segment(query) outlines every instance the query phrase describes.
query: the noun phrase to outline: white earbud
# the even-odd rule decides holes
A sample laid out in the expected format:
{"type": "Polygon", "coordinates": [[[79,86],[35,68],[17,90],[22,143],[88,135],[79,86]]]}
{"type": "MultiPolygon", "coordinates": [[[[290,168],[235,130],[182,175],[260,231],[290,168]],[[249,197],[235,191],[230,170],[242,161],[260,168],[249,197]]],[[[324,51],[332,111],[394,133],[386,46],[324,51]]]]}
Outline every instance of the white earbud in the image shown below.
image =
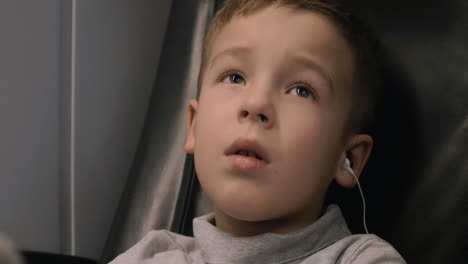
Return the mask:
{"type": "MultiPolygon", "coordinates": [[[[351,164],[351,163],[348,157],[347,159],[346,157],[345,162],[345,168],[349,170],[350,168],[352,171],[351,164]]],[[[351,173],[354,174],[354,172],[351,173]]]]}
{"type": "Polygon", "coordinates": [[[357,183],[361,196],[363,204],[363,225],[365,230],[367,234],[369,234],[366,223],[366,204],[363,192],[359,181],[352,168],[351,167],[351,163],[349,158],[347,157],[345,160],[345,168],[355,179],[357,183]]]}

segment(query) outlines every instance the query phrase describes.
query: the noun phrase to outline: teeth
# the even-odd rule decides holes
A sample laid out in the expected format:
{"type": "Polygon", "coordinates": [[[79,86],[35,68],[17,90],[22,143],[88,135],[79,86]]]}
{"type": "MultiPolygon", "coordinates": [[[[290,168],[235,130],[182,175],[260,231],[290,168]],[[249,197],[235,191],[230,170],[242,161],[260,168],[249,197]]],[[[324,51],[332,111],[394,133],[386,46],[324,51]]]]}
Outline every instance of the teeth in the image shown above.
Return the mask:
{"type": "Polygon", "coordinates": [[[240,155],[253,157],[258,159],[262,159],[259,156],[254,153],[246,151],[238,151],[240,152],[236,152],[240,155]]]}

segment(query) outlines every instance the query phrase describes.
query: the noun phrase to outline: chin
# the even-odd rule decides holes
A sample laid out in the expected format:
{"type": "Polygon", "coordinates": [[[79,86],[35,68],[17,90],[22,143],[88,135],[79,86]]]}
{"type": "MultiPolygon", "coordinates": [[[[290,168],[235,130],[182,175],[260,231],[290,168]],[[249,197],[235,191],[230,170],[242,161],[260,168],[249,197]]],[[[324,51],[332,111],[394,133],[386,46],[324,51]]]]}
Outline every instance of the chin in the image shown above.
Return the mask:
{"type": "Polygon", "coordinates": [[[244,199],[238,200],[232,198],[219,203],[215,206],[225,214],[237,220],[244,221],[253,222],[257,222],[269,220],[275,218],[274,214],[278,208],[273,208],[265,204],[263,204],[258,201],[247,201],[244,199]]]}
{"type": "Polygon", "coordinates": [[[223,212],[226,214],[235,219],[239,221],[250,222],[261,222],[270,220],[275,219],[266,215],[256,212],[249,212],[243,211],[241,212],[237,211],[235,212],[223,212]]]}

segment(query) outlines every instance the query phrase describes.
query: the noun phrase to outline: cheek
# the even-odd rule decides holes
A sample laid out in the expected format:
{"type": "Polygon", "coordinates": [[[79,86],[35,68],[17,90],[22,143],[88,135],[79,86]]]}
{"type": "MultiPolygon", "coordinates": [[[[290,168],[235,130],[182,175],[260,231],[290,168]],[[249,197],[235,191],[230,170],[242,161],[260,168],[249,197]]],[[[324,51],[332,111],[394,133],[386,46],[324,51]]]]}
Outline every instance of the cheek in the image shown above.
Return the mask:
{"type": "Polygon", "coordinates": [[[320,148],[323,143],[326,128],[324,126],[323,117],[319,111],[313,107],[299,110],[297,109],[285,109],[280,117],[280,133],[279,133],[283,151],[287,152],[289,157],[296,157],[297,160],[302,160],[320,148]]]}
{"type": "Polygon", "coordinates": [[[218,120],[222,120],[222,117],[220,113],[216,111],[210,111],[207,109],[200,108],[198,114],[196,122],[195,133],[195,156],[197,163],[202,164],[210,161],[215,154],[220,151],[213,146],[218,146],[221,142],[220,133],[217,133],[222,126],[218,120]]]}
{"type": "Polygon", "coordinates": [[[199,177],[202,177],[201,181],[209,182],[208,178],[217,172],[220,156],[222,158],[225,147],[227,147],[229,143],[226,139],[226,135],[232,134],[232,118],[233,112],[231,107],[221,103],[224,100],[215,100],[220,97],[212,93],[206,92],[200,97],[195,130],[195,163],[197,172],[199,177]]]}
{"type": "Polygon", "coordinates": [[[334,176],[334,162],[336,158],[336,153],[330,145],[332,136],[330,132],[324,128],[323,124],[318,117],[317,119],[306,122],[290,123],[287,131],[282,131],[280,154],[281,162],[275,166],[274,170],[277,177],[274,177],[274,184],[273,196],[282,197],[277,207],[286,208],[289,210],[312,207],[320,205],[327,189],[334,176]]]}
{"type": "Polygon", "coordinates": [[[317,110],[306,116],[294,115],[290,113],[282,126],[280,141],[282,153],[280,153],[283,160],[288,161],[282,163],[284,171],[294,171],[298,175],[302,175],[302,180],[312,182],[327,182],[333,177],[331,169],[338,155],[336,146],[337,138],[336,131],[328,121],[331,117],[327,116],[327,113],[317,110]]]}
{"type": "Polygon", "coordinates": [[[229,114],[228,107],[223,107],[223,105],[216,95],[207,91],[203,93],[201,98],[200,98],[197,116],[196,133],[197,138],[204,139],[202,140],[213,138],[211,137],[219,135],[220,128],[226,125],[226,121],[229,114]]]}

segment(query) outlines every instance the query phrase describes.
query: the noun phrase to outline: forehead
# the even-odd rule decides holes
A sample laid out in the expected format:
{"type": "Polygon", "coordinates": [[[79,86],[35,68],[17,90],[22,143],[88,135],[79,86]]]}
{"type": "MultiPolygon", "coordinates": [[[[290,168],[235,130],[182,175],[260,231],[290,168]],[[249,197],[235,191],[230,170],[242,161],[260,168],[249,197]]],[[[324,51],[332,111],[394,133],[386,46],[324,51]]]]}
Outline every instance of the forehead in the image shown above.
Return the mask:
{"type": "Polygon", "coordinates": [[[217,32],[211,41],[205,66],[209,67],[217,57],[237,55],[241,52],[226,52],[238,50],[251,52],[247,56],[264,57],[269,57],[272,62],[288,62],[295,58],[303,58],[302,62],[309,60],[309,65],[315,65],[322,70],[336,86],[347,84],[351,83],[354,67],[353,54],[347,42],[333,22],[327,17],[317,12],[306,10],[300,10],[287,6],[280,6],[272,5],[245,16],[235,16],[217,32]]]}

